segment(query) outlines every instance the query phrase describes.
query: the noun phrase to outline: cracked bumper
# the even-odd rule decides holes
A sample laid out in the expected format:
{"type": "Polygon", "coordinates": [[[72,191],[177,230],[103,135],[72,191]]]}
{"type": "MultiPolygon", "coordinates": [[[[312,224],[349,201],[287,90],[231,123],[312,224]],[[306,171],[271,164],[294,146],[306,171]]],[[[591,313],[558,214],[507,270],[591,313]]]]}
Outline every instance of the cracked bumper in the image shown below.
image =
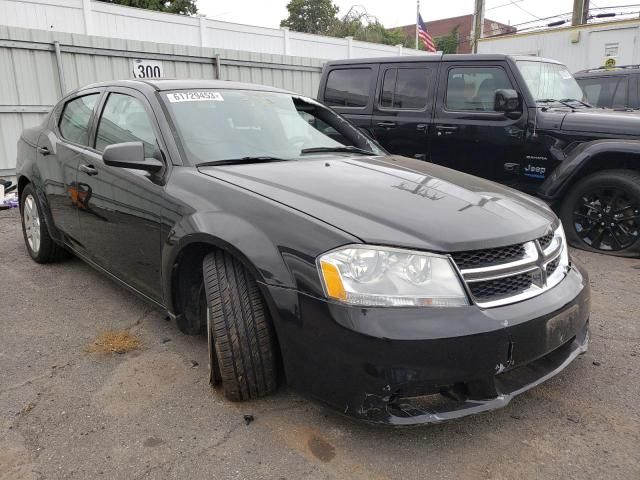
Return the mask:
{"type": "Polygon", "coordinates": [[[397,425],[409,425],[438,422],[503,407],[515,396],[545,381],[560,372],[580,354],[586,351],[589,338],[590,291],[586,273],[574,263],[565,279],[554,288],[534,298],[515,304],[484,310],[474,306],[454,308],[356,308],[335,304],[294,291],[276,288],[269,289],[277,313],[274,317],[288,383],[297,390],[331,405],[344,413],[369,422],[397,425]]]}

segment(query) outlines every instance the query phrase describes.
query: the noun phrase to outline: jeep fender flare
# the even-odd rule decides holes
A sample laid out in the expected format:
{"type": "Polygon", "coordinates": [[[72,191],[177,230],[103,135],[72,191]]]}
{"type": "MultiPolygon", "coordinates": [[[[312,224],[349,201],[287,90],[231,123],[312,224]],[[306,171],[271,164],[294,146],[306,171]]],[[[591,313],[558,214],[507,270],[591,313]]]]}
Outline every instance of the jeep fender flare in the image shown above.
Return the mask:
{"type": "Polygon", "coordinates": [[[572,182],[589,164],[596,157],[603,154],[619,153],[626,154],[638,154],[638,168],[640,168],[640,140],[630,140],[606,139],[582,143],[573,150],[541,185],[538,190],[538,196],[549,202],[556,200],[562,196],[572,182]]]}

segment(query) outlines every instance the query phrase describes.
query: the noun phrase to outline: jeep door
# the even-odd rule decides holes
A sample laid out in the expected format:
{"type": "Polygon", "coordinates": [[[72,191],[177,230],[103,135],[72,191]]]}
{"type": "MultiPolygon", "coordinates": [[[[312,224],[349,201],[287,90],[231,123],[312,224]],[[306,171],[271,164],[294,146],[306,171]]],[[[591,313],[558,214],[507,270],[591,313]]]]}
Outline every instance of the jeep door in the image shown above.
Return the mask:
{"type": "Polygon", "coordinates": [[[494,110],[494,98],[496,89],[517,89],[516,83],[510,71],[501,62],[482,62],[446,61],[440,66],[437,98],[432,129],[430,133],[430,159],[435,163],[486,178],[508,184],[516,184],[520,161],[523,157],[527,122],[524,105],[520,114],[506,114],[494,110]]]}
{"type": "Polygon", "coordinates": [[[378,85],[374,102],[371,129],[376,140],[385,148],[395,154],[426,160],[428,136],[428,129],[431,122],[433,107],[433,95],[437,69],[437,63],[413,63],[393,63],[381,65],[378,77],[378,85]]]}

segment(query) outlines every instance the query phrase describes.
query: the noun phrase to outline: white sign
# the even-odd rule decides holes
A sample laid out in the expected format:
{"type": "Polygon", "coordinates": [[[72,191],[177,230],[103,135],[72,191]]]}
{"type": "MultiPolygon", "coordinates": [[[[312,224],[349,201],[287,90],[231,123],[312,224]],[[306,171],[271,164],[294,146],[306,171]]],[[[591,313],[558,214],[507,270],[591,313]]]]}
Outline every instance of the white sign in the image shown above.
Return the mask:
{"type": "Polygon", "coordinates": [[[144,59],[132,59],[133,74],[134,78],[160,78],[164,77],[163,72],[162,62],[160,61],[144,59]]]}
{"type": "Polygon", "coordinates": [[[219,92],[209,91],[190,91],[186,92],[180,92],[166,94],[168,99],[171,103],[183,102],[206,101],[224,101],[223,97],[219,92]]]}

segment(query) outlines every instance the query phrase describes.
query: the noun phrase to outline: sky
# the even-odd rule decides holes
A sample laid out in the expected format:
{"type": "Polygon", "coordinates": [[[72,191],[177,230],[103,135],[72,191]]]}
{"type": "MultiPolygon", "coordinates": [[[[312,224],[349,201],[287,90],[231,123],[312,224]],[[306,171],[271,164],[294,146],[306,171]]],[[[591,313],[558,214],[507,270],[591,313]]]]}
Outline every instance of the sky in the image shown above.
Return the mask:
{"type": "MultiPolygon", "coordinates": [[[[280,21],[288,15],[286,8],[288,0],[197,0],[199,11],[212,19],[259,26],[278,28],[280,21]]],[[[513,25],[569,12],[572,10],[573,0],[486,0],[485,18],[513,25]]],[[[339,15],[344,15],[352,5],[362,5],[369,14],[376,16],[387,28],[415,23],[416,0],[333,0],[340,9],[339,15]]],[[[420,10],[424,20],[428,21],[473,13],[474,0],[422,0],[420,10]]],[[[591,0],[591,8],[633,4],[633,0],[591,0]]],[[[630,9],[638,12],[640,6],[630,9]]]]}

